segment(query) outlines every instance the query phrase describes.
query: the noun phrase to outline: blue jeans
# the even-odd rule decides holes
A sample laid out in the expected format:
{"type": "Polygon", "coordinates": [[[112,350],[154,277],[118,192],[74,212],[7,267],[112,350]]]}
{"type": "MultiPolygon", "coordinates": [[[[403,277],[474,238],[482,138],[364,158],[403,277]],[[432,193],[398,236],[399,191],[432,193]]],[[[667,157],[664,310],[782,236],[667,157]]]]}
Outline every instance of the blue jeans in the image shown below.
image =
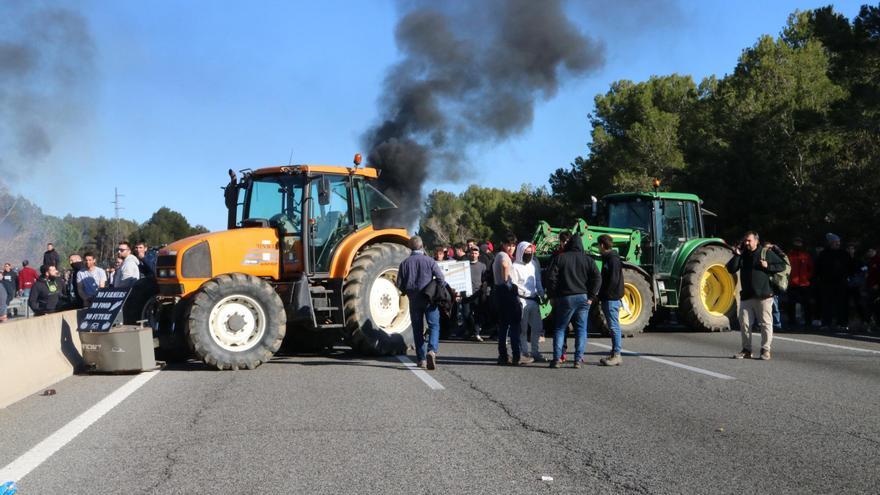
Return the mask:
{"type": "Polygon", "coordinates": [[[779,295],[774,294],[773,298],[772,315],[772,320],[773,329],[781,329],[782,325],[781,320],[781,315],[779,303],[779,295]]]}
{"type": "Polygon", "coordinates": [[[619,312],[622,305],[622,300],[608,300],[601,302],[601,307],[606,319],[606,323],[612,334],[612,353],[619,354],[621,351],[621,331],[619,321],[619,312]]]}
{"type": "Polygon", "coordinates": [[[435,305],[429,305],[422,294],[409,298],[410,305],[409,309],[412,326],[414,344],[416,352],[417,361],[426,361],[424,326],[425,321],[427,321],[428,329],[428,351],[438,352],[439,348],[440,318],[440,313],[439,308],[435,305]]]}
{"type": "Polygon", "coordinates": [[[574,362],[579,362],[583,356],[587,339],[588,317],[591,304],[586,294],[578,294],[574,295],[556,297],[553,302],[553,310],[555,314],[554,345],[554,355],[553,360],[558,362],[561,358],[568,324],[572,321],[575,332],[575,349],[574,362]]]}
{"type": "Polygon", "coordinates": [[[505,285],[495,285],[492,292],[495,299],[499,322],[498,325],[498,349],[499,357],[504,358],[508,357],[507,343],[509,336],[512,356],[514,362],[520,358],[520,331],[521,309],[517,294],[510,288],[505,285]]]}

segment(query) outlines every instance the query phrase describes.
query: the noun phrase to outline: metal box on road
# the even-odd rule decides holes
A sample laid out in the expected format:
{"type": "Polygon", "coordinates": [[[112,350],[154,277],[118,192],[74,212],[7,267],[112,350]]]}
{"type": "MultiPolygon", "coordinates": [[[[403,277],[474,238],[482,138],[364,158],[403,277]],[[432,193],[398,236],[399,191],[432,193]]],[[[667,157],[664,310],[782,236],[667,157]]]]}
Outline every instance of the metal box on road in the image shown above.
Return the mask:
{"type": "Polygon", "coordinates": [[[101,372],[133,372],[148,371],[156,368],[152,332],[150,327],[143,328],[136,326],[116,326],[105,332],[80,332],[83,359],[90,370],[101,372]]]}

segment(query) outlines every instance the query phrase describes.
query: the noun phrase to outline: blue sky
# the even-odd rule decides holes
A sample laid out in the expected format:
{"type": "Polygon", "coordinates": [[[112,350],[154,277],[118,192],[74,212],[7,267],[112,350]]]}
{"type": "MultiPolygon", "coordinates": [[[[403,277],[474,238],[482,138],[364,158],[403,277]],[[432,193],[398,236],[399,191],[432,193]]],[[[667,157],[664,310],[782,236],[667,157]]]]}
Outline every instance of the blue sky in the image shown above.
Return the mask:
{"type": "MultiPolygon", "coordinates": [[[[226,181],[226,171],[287,163],[292,149],[294,163],[347,164],[360,148],[360,135],[377,119],[377,100],[386,68],[399,59],[392,35],[399,11],[393,0],[263,1],[94,1],[77,3],[95,38],[97,75],[82,102],[84,120],[62,133],[42,163],[28,164],[29,178],[11,185],[53,215],[113,216],[113,186],[120,188],[125,217],[141,222],[162,205],[180,211],[191,221],[214,230],[224,228],[225,215],[220,188],[226,181]],[[47,194],[46,182],[58,185],[47,194]]],[[[566,83],[552,99],[538,103],[531,128],[504,142],[484,143],[470,151],[470,170],[462,183],[453,184],[432,180],[425,187],[461,191],[471,183],[514,189],[525,183],[544,186],[550,173],[586,152],[593,98],[617,79],[644,80],[652,75],[689,74],[697,80],[714,73],[720,77],[732,70],[741,51],[763,34],[777,35],[791,12],[822,6],[822,1],[686,1],[658,8],[659,2],[628,0],[612,12],[575,1],[568,8],[579,29],[606,44],[606,66],[592,75],[566,83]]],[[[860,2],[837,2],[834,7],[850,19],[857,13],[860,2]]]]}

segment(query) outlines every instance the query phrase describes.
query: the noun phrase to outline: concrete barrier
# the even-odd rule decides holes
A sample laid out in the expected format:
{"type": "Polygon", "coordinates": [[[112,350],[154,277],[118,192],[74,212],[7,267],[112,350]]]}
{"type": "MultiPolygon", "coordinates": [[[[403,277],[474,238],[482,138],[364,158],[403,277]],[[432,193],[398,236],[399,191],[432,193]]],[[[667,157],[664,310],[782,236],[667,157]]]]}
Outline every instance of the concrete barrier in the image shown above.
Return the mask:
{"type": "Polygon", "coordinates": [[[0,409],[5,407],[61,380],[71,375],[82,366],[81,345],[77,329],[77,311],[67,311],[60,313],[25,319],[14,319],[0,325],[0,409]]]}

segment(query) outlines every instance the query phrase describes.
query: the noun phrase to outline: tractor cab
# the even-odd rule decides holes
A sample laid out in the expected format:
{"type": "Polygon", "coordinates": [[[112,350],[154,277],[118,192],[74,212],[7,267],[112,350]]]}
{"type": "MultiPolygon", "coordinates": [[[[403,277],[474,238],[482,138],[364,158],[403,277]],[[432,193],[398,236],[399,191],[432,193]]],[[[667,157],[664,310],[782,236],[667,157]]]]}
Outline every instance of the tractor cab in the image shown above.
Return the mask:
{"type": "Polygon", "coordinates": [[[648,271],[662,276],[670,274],[681,250],[687,241],[704,237],[704,232],[699,199],[696,195],[677,193],[625,193],[611,195],[604,198],[608,227],[642,231],[641,263],[648,271]]]}
{"type": "Polygon", "coordinates": [[[300,273],[311,275],[328,273],[335,249],[350,234],[372,225],[372,217],[377,211],[396,208],[395,204],[369,182],[377,178],[378,170],[370,168],[317,166],[304,166],[269,167],[254,171],[244,170],[240,180],[230,170],[230,182],[225,189],[228,214],[228,228],[267,227],[275,229],[278,234],[280,274],[282,279],[300,273]]]}

